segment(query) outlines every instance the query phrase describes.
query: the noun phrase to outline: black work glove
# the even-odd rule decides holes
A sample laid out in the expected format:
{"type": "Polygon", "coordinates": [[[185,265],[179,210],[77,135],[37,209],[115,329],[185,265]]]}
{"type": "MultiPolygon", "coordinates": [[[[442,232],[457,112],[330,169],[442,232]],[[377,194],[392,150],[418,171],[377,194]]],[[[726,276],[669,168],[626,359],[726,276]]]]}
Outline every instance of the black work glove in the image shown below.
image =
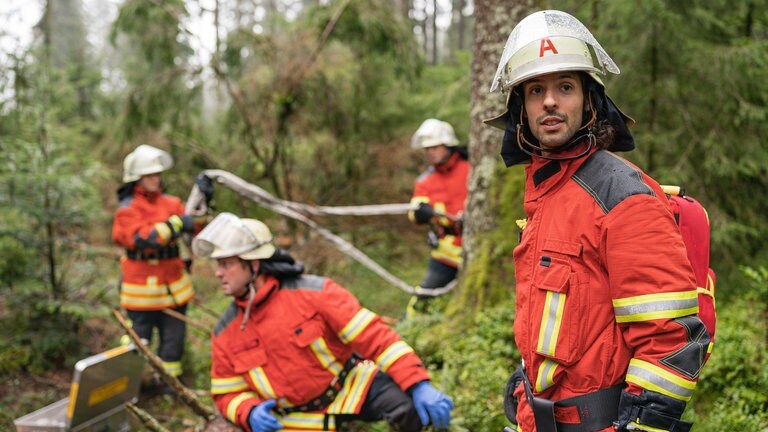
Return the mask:
{"type": "Polygon", "coordinates": [[[195,182],[199,189],[204,195],[207,207],[212,208],[212,204],[214,195],[214,185],[211,179],[207,175],[201,174],[196,177],[195,182]]]}
{"type": "Polygon", "coordinates": [[[680,420],[687,403],[653,391],[643,390],[640,396],[627,392],[622,392],[620,399],[618,421],[614,424],[617,432],[626,432],[628,424],[633,423],[635,427],[633,430],[644,430],[642,426],[647,426],[651,430],[663,430],[679,432],[688,432],[692,426],[692,423],[684,422],[680,420]]]}
{"type": "Polygon", "coordinates": [[[169,219],[164,222],[168,227],[170,231],[171,238],[175,239],[179,237],[182,232],[193,233],[195,229],[195,225],[194,216],[185,214],[180,216],[178,215],[172,215],[169,219]]]}
{"type": "Polygon", "coordinates": [[[519,366],[511,375],[506,385],[503,405],[505,414],[507,418],[512,424],[517,425],[516,414],[519,402],[517,397],[514,396],[514,392],[523,380],[523,371],[522,366],[519,366]]]}
{"type": "Polygon", "coordinates": [[[422,224],[427,223],[435,215],[433,207],[427,203],[422,202],[418,204],[418,207],[414,211],[414,218],[417,224],[422,224]]]}

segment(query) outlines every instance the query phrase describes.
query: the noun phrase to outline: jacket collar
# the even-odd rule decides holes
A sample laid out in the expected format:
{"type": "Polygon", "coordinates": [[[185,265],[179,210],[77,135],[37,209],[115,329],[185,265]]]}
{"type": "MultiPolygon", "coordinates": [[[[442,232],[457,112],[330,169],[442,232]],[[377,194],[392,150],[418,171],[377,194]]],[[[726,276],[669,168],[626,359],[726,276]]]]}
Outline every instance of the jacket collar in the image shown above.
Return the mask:
{"type": "MultiPolygon", "coordinates": [[[[526,179],[525,200],[527,201],[539,198],[546,193],[559,187],[567,181],[589,157],[593,153],[601,150],[594,148],[582,157],[576,159],[560,160],[549,160],[536,157],[532,158],[530,165],[526,166],[526,179]]],[[[578,153],[583,151],[583,146],[579,145],[575,148],[558,155],[561,156],[567,156],[578,153]]]]}
{"type": "Polygon", "coordinates": [[[434,166],[435,170],[440,173],[444,174],[449,172],[453,170],[459,163],[461,156],[459,153],[454,151],[445,163],[434,166]]]}
{"type": "MultiPolygon", "coordinates": [[[[271,294],[279,288],[279,281],[274,277],[270,275],[265,275],[265,279],[260,288],[256,291],[254,299],[252,303],[251,308],[255,310],[268,299],[271,294]]],[[[245,309],[249,302],[247,289],[246,294],[239,298],[235,299],[235,302],[240,309],[245,309]]]]}

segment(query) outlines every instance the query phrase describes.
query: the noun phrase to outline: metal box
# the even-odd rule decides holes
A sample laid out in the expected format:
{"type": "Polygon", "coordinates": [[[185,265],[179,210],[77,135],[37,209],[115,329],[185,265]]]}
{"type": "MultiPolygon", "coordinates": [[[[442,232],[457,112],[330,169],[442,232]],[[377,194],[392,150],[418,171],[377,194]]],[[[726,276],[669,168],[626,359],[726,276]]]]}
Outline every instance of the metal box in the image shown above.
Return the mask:
{"type": "Polygon", "coordinates": [[[125,402],[135,402],[138,398],[139,389],[144,369],[144,361],[136,351],[133,344],[112,349],[76,362],[70,396],[17,419],[13,421],[17,432],[121,432],[130,430],[131,425],[125,407],[125,402]]]}

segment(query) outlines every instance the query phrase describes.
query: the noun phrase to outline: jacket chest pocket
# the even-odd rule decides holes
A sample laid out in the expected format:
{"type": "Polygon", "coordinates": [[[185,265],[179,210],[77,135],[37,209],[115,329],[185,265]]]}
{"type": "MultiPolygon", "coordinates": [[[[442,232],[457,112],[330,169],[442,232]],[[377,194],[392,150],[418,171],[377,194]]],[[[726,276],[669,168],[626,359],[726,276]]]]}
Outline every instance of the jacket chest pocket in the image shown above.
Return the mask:
{"type": "Polygon", "coordinates": [[[260,338],[257,337],[246,341],[241,341],[231,346],[234,370],[239,374],[244,374],[253,369],[259,367],[264,367],[267,363],[267,356],[265,347],[260,338]]]}
{"type": "Polygon", "coordinates": [[[311,318],[298,324],[293,330],[293,336],[292,334],[293,343],[299,347],[304,348],[308,346],[313,342],[323,336],[325,327],[323,320],[318,316],[316,315],[311,318]]]}
{"type": "Polygon", "coordinates": [[[582,337],[589,318],[584,309],[588,304],[588,300],[579,283],[579,276],[574,269],[567,255],[578,255],[581,249],[569,243],[557,242],[557,251],[551,243],[545,243],[545,247],[536,265],[533,280],[535,291],[534,310],[540,313],[539,323],[538,329],[533,328],[532,335],[536,335],[536,352],[554,360],[565,366],[572,364],[579,360],[583,354],[582,337]]]}

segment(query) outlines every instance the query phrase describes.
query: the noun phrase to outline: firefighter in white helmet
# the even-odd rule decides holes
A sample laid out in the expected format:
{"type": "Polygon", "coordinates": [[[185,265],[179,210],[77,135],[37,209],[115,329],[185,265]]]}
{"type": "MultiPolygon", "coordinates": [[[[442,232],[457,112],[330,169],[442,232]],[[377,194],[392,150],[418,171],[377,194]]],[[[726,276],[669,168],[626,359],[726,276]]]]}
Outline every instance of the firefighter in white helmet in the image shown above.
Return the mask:
{"type": "Polygon", "coordinates": [[[710,338],[697,315],[697,288],[683,242],[658,182],[613,152],[632,150],[636,145],[628,128],[633,124],[606,95],[601,76],[608,72],[619,74],[619,69],[585,26],[572,16],[556,10],[538,11],[522,20],[510,34],[490,89],[507,93],[505,112],[486,122],[505,131],[500,153],[507,165],[527,164],[524,203],[527,218],[520,221],[520,244],[514,249],[516,304],[514,335],[524,363],[509,379],[504,410],[520,431],[688,431],[692,425],[680,420],[695,387],[710,338]]]}
{"type": "MultiPolygon", "coordinates": [[[[426,274],[420,284],[421,289],[437,289],[445,286],[455,279],[462,260],[462,243],[461,224],[467,193],[467,183],[470,165],[467,159],[466,147],[460,146],[453,128],[449,123],[435,119],[426,119],[412,137],[412,148],[424,149],[429,168],[416,179],[408,217],[414,224],[429,224],[431,229],[427,235],[432,248],[428,262],[426,274]]],[[[410,317],[419,310],[423,309],[430,296],[412,296],[407,308],[406,317],[410,317]]]]}
{"type": "Polygon", "coordinates": [[[212,338],[211,390],[216,407],[227,419],[249,431],[275,431],[336,430],[344,422],[352,420],[374,421],[385,420],[396,430],[416,431],[431,423],[438,428],[448,428],[453,403],[450,398],[433,387],[422,361],[406,343],[374,313],[364,308],[350,292],[329,278],[303,274],[304,267],[287,252],[274,246],[272,234],[265,224],[255,219],[242,219],[230,213],[220,213],[192,242],[193,251],[199,256],[217,259],[215,275],[220,279],[223,292],[234,300],[216,325],[212,338]]]}
{"type": "Polygon", "coordinates": [[[182,233],[194,233],[197,226],[193,216],[185,214],[185,207],[179,198],[165,194],[161,174],[173,166],[173,159],[169,153],[149,145],[140,145],[125,157],[123,165],[123,184],[118,191],[119,206],[114,217],[112,232],[113,241],[126,249],[121,261],[120,303],[132,322],[132,327],[141,338],[151,342],[154,329],[158,329],[159,337],[158,354],[169,374],[179,377],[182,373],[182,356],[186,331],[186,323],[165,313],[164,308],[186,315],[187,304],[195,295],[187,267],[180,256],[177,240],[182,233]]]}

